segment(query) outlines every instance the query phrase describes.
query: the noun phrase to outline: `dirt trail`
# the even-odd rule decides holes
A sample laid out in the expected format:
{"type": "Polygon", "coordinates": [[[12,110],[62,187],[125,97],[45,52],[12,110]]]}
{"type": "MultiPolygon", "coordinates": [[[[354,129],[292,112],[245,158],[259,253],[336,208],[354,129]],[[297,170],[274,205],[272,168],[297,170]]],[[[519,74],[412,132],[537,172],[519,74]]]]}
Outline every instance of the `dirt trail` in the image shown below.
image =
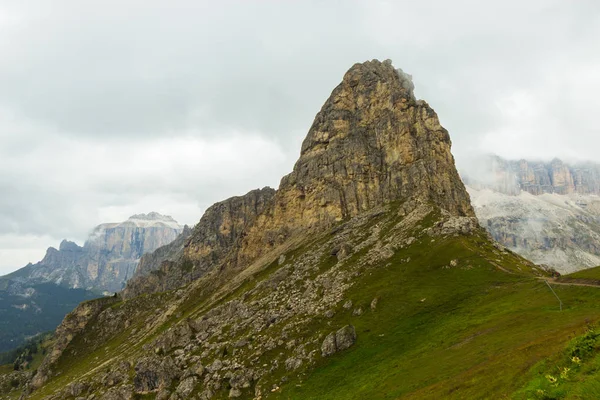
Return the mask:
{"type": "Polygon", "coordinates": [[[555,278],[552,278],[540,277],[537,279],[543,280],[551,284],[555,285],[574,286],[593,287],[600,288],[600,283],[587,282],[569,281],[559,281],[555,278]]]}

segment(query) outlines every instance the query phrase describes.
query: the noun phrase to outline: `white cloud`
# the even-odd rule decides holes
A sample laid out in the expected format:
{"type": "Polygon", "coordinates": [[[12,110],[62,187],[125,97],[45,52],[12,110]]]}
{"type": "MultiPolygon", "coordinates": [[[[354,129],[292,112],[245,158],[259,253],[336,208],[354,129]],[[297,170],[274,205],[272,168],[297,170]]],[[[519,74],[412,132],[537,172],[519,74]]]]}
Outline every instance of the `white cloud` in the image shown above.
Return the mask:
{"type": "MultiPolygon", "coordinates": [[[[414,77],[416,97],[427,99],[451,134],[458,163],[472,152],[497,152],[506,157],[554,157],[599,159],[600,134],[594,117],[600,106],[600,4],[595,0],[571,2],[552,0],[482,2],[473,0],[417,2],[413,1],[291,2],[257,1],[128,0],[78,1],[73,0],[0,2],[0,234],[24,239],[30,236],[53,239],[41,248],[56,244],[64,237],[82,241],[93,226],[101,222],[125,220],[130,214],[154,210],[173,215],[179,222],[194,224],[204,209],[214,202],[265,185],[277,186],[281,176],[290,171],[316,112],[351,64],[373,58],[391,58],[396,65],[414,77]]],[[[20,266],[32,257],[25,250],[21,262],[15,254],[29,246],[0,241],[0,250],[20,266]]]]}
{"type": "MultiPolygon", "coordinates": [[[[34,263],[42,259],[45,254],[45,250],[48,245],[56,243],[56,239],[46,235],[42,236],[28,235],[23,235],[5,234],[0,236],[0,275],[6,274],[12,272],[18,267],[24,266],[30,262],[34,263]]],[[[54,246],[58,246],[57,242],[54,246]]]]}

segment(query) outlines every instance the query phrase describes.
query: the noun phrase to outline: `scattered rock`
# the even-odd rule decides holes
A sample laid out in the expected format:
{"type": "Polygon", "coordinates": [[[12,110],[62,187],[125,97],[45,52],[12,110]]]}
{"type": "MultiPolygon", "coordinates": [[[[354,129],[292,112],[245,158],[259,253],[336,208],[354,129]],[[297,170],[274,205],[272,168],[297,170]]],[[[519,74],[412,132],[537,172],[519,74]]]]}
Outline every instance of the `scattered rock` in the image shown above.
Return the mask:
{"type": "Polygon", "coordinates": [[[323,357],[329,356],[339,351],[345,350],[353,345],[356,341],[356,335],[355,328],[351,325],[347,325],[336,332],[332,332],[326,337],[321,346],[321,352],[323,357]]]}
{"type": "Polygon", "coordinates": [[[131,400],[133,397],[133,387],[130,385],[126,385],[124,386],[111,388],[100,397],[100,400],[131,400]]]}
{"type": "Polygon", "coordinates": [[[371,310],[374,311],[376,310],[378,302],[378,298],[374,298],[371,303],[370,306],[371,310]]]}
{"type": "Polygon", "coordinates": [[[215,359],[213,362],[213,363],[206,367],[207,370],[212,373],[218,371],[222,369],[223,365],[222,361],[219,359],[215,359]]]}
{"type": "Polygon", "coordinates": [[[329,356],[333,354],[337,351],[337,348],[335,338],[335,334],[336,333],[332,332],[331,333],[327,335],[321,346],[321,352],[323,357],[325,357],[329,356]]]}
{"type": "Polygon", "coordinates": [[[169,386],[174,378],[179,377],[180,371],[171,358],[167,357],[163,359],[156,357],[146,357],[139,360],[135,368],[135,376],[133,380],[135,390],[137,393],[154,391],[169,386]]]}
{"type": "Polygon", "coordinates": [[[286,370],[295,370],[299,368],[302,364],[302,360],[296,358],[290,357],[285,362],[286,370]]]}
{"type": "Polygon", "coordinates": [[[336,338],[336,346],[338,351],[344,350],[352,346],[356,341],[356,334],[354,326],[350,325],[346,325],[346,326],[337,331],[335,336],[336,338]]]}
{"type": "Polygon", "coordinates": [[[192,393],[198,382],[198,378],[195,376],[191,376],[180,382],[181,383],[177,386],[176,393],[184,398],[189,398],[190,394],[192,393]]]}

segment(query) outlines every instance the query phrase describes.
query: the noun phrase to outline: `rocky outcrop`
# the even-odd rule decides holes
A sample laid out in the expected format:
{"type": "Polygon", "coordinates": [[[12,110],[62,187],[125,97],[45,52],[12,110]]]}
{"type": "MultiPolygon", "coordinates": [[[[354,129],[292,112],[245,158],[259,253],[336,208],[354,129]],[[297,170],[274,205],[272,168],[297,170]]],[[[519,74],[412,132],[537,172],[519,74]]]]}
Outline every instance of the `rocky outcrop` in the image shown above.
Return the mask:
{"type": "Polygon", "coordinates": [[[332,355],[337,352],[347,349],[353,345],[356,341],[356,334],[355,329],[352,325],[348,325],[335,332],[331,332],[325,339],[321,346],[321,352],[323,357],[326,357],[332,355]]]}
{"type": "Polygon", "coordinates": [[[389,60],[382,62],[374,60],[354,65],[347,73],[318,113],[302,145],[301,154],[291,173],[283,178],[277,191],[267,188],[227,200],[210,207],[195,228],[184,248],[184,255],[180,260],[163,262],[159,271],[131,281],[124,293],[125,298],[143,293],[171,289],[190,282],[216,268],[234,270],[245,268],[260,257],[308,230],[319,231],[375,207],[397,201],[410,201],[435,204],[452,215],[473,218],[474,214],[468,195],[454,165],[449,134],[440,124],[437,115],[425,101],[415,99],[410,75],[394,68],[389,60]]]}
{"type": "Polygon", "coordinates": [[[275,190],[268,187],[258,190],[254,190],[243,196],[231,198],[209,207],[195,228],[185,248],[184,253],[185,258],[193,263],[197,270],[206,270],[224,259],[236,243],[257,220],[257,218],[272,207],[272,202],[275,195],[275,190]]]}
{"type": "Polygon", "coordinates": [[[82,303],[70,313],[66,316],[55,332],[56,341],[38,369],[36,374],[32,381],[32,387],[37,388],[44,384],[52,373],[51,368],[53,364],[57,361],[74,338],[84,330],[87,326],[105,307],[119,300],[115,297],[109,297],[89,301],[82,303]]]}
{"type": "Polygon", "coordinates": [[[426,102],[414,98],[410,76],[394,68],[389,60],[382,62],[374,60],[354,65],[345,75],[340,85],[336,87],[317,115],[302,145],[301,154],[291,174],[283,178],[271,208],[248,230],[238,254],[235,265],[244,265],[305,229],[321,229],[377,206],[400,200],[413,200],[433,203],[454,215],[474,217],[468,195],[454,165],[449,134],[440,124],[437,115],[426,102]]]}
{"type": "Polygon", "coordinates": [[[147,357],[140,359],[135,367],[135,376],[133,380],[135,391],[139,393],[144,393],[156,391],[170,386],[173,379],[179,377],[178,369],[170,357],[163,358],[155,357],[147,357]]]}
{"type": "Polygon", "coordinates": [[[257,217],[265,211],[270,206],[275,193],[273,189],[267,187],[251,191],[243,196],[234,197],[215,204],[207,209],[199,222],[192,231],[184,231],[172,244],[158,250],[144,258],[138,267],[134,278],[130,280],[122,294],[126,299],[145,293],[169,290],[190,282],[202,276],[212,269],[218,266],[232,250],[247,228],[255,222],[257,217]]]}
{"type": "Polygon", "coordinates": [[[48,249],[45,258],[36,264],[31,264],[7,277],[23,285],[29,285],[50,282],[70,288],[81,288],[112,292],[120,291],[126,282],[131,278],[138,263],[143,254],[150,252],[173,241],[184,230],[174,219],[153,212],[148,214],[134,215],[124,222],[98,225],[92,232],[83,247],[65,240],[61,243],[58,250],[52,247],[48,249]]]}

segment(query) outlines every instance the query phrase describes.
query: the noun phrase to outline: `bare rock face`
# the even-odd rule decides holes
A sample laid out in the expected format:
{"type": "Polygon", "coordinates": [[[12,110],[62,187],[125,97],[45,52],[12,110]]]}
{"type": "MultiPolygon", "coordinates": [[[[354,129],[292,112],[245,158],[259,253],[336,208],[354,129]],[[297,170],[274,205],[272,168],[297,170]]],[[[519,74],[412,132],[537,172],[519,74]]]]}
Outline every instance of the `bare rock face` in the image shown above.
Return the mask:
{"type": "Polygon", "coordinates": [[[137,277],[145,276],[149,274],[153,271],[159,270],[161,266],[164,262],[174,262],[180,260],[183,255],[184,247],[192,233],[192,229],[186,225],[179,236],[172,242],[156,249],[154,252],[144,254],[141,258],[134,273],[133,280],[137,277]]]}
{"type": "Polygon", "coordinates": [[[170,289],[189,282],[216,268],[233,270],[244,269],[255,260],[298,235],[305,235],[307,230],[320,230],[376,207],[396,201],[419,203],[433,203],[450,214],[459,217],[474,217],[469,197],[455,168],[448,132],[440,125],[436,113],[423,101],[415,99],[410,76],[392,66],[391,62],[374,60],[352,66],[318,113],[303,143],[300,157],[291,173],[283,178],[278,190],[264,189],[218,203],[207,210],[184,247],[184,255],[180,261],[163,263],[159,273],[149,275],[143,282],[136,280],[127,289],[138,287],[130,293],[170,289]]]}
{"type": "Polygon", "coordinates": [[[538,264],[544,264],[554,268],[561,273],[567,273],[582,269],[600,265],[600,199],[595,195],[544,193],[536,196],[524,191],[516,195],[510,195],[489,189],[468,188],[481,226],[488,230],[494,239],[509,249],[538,264]]]}
{"type": "Polygon", "coordinates": [[[400,199],[415,198],[425,201],[432,201],[449,211],[460,215],[473,216],[469,198],[454,167],[454,161],[450,151],[451,142],[447,131],[441,126],[435,113],[425,102],[415,100],[409,75],[393,68],[390,61],[380,62],[376,60],[353,66],[319,112],[302,146],[301,155],[292,172],[282,180],[279,197],[284,197],[294,203],[286,202],[286,209],[304,211],[302,225],[330,219],[338,220],[356,215],[375,206],[400,199]]]}
{"type": "Polygon", "coordinates": [[[215,261],[222,260],[245,231],[249,227],[256,221],[257,217],[270,207],[276,191],[268,187],[258,190],[254,190],[243,196],[231,198],[209,207],[195,228],[185,248],[184,254],[185,258],[192,261],[202,269],[214,265],[215,261]]]}
{"type": "Polygon", "coordinates": [[[355,343],[357,338],[355,328],[351,325],[347,325],[335,332],[332,332],[327,336],[322,344],[321,349],[322,356],[325,357],[332,355],[337,352],[345,350],[351,347],[355,343]]]}
{"type": "Polygon", "coordinates": [[[341,84],[336,87],[317,115],[302,146],[301,155],[292,173],[283,178],[274,200],[273,208],[253,226],[246,237],[237,262],[242,265],[299,232],[309,228],[320,228],[354,216],[376,206],[399,200],[415,200],[434,203],[456,216],[474,216],[469,197],[455,168],[448,132],[440,125],[436,113],[423,101],[415,100],[409,75],[393,68],[391,62],[374,60],[354,65],[345,75],[341,84]]]}
{"type": "Polygon", "coordinates": [[[266,187],[251,191],[243,196],[234,197],[215,204],[207,209],[199,222],[192,231],[185,231],[173,242],[142,259],[134,277],[128,283],[122,294],[127,299],[143,293],[162,291],[173,289],[199,278],[223,261],[248,227],[254,223],[257,217],[270,206],[275,193],[274,189],[266,187]]]}

